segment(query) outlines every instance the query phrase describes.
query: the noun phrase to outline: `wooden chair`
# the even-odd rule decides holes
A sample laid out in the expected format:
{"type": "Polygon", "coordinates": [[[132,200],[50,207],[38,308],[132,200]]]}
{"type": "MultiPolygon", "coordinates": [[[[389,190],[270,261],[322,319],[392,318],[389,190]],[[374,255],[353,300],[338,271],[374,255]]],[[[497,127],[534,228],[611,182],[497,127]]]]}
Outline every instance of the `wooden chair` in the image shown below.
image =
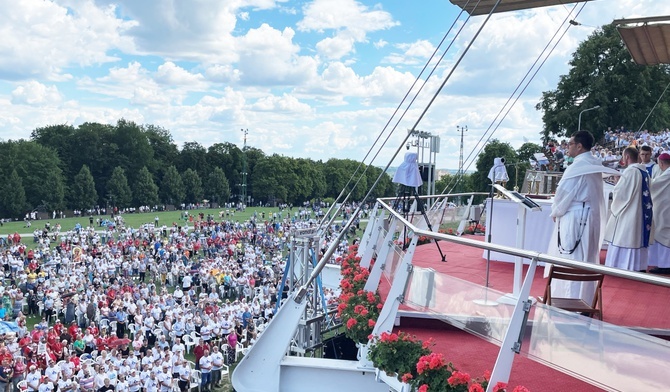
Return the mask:
{"type": "Polygon", "coordinates": [[[599,320],[603,320],[602,301],[602,286],[605,275],[579,269],[552,265],[545,290],[544,296],[538,298],[539,302],[568,311],[586,314],[592,317],[596,316],[599,320]],[[596,289],[592,303],[590,304],[580,298],[555,298],[551,296],[551,284],[553,279],[576,282],[596,282],[596,289]]]}

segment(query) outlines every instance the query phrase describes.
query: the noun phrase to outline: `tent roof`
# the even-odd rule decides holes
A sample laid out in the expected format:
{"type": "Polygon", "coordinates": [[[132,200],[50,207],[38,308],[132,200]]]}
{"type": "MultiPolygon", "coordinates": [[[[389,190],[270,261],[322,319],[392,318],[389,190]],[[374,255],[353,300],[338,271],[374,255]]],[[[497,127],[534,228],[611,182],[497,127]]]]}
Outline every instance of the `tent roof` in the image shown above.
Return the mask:
{"type": "Polygon", "coordinates": [[[652,22],[670,22],[670,16],[661,17],[615,20],[613,23],[617,25],[618,31],[626,46],[636,63],[642,65],[647,65],[670,64],[670,23],[660,23],[648,24],[652,22]]]}
{"type": "MultiPolygon", "coordinates": [[[[494,12],[496,13],[537,8],[562,4],[567,4],[577,2],[573,0],[502,0],[494,12]]],[[[451,3],[466,11],[472,16],[488,14],[496,3],[498,0],[481,0],[476,8],[477,1],[469,0],[450,0],[451,3]]],[[[591,0],[582,0],[578,2],[593,1],[591,0]]]]}

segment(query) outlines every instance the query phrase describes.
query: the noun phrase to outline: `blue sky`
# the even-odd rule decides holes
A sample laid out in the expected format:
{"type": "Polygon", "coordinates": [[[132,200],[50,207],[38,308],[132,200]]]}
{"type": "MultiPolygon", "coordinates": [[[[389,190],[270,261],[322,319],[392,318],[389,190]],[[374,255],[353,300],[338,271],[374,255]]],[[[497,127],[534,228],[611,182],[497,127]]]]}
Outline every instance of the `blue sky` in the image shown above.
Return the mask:
{"type": "MultiPolygon", "coordinates": [[[[121,118],[169,129],[178,145],[194,140],[206,146],[225,141],[242,144],[241,128],[249,129],[248,143],[268,153],[325,160],[332,157],[362,159],[460,10],[446,0],[392,1],[317,0],[307,1],[252,0],[0,0],[0,139],[28,138],[34,128],[53,124],[112,123],[121,118]]],[[[459,137],[455,126],[468,125],[464,149],[468,155],[551,36],[574,6],[568,5],[497,15],[490,21],[418,127],[441,136],[441,151],[437,159],[437,167],[457,169],[459,137]]],[[[572,27],[494,136],[517,147],[526,139],[538,143],[542,114],[533,109],[543,91],[555,88],[559,75],[566,73],[570,54],[596,27],[619,18],[670,14],[670,2],[650,0],[603,0],[589,2],[577,18],[581,26],[572,27]]],[[[384,166],[399,144],[484,18],[471,18],[422,93],[374,164],[384,166]]],[[[464,16],[455,25],[463,26],[464,16]]]]}

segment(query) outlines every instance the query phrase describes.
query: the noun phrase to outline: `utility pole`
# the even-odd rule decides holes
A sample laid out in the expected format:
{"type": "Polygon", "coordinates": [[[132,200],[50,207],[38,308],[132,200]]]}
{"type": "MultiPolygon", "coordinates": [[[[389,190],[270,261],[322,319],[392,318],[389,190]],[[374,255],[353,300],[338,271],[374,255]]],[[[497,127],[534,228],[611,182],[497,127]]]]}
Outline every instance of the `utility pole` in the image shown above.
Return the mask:
{"type": "Polygon", "coordinates": [[[241,196],[242,205],[246,205],[248,203],[247,196],[247,177],[248,173],[247,164],[246,154],[247,146],[247,141],[248,129],[241,129],[244,135],[244,142],[242,151],[243,153],[242,158],[243,156],[243,169],[242,173],[241,196]]]}
{"type": "MultiPolygon", "coordinates": [[[[468,131],[467,125],[463,126],[457,126],[457,132],[460,132],[461,136],[460,143],[459,166],[457,177],[457,194],[462,192],[462,183],[464,172],[463,174],[464,157],[463,159],[464,143],[464,133],[468,131]]],[[[461,203],[461,199],[460,195],[458,199],[459,201],[459,206],[461,203]]]]}

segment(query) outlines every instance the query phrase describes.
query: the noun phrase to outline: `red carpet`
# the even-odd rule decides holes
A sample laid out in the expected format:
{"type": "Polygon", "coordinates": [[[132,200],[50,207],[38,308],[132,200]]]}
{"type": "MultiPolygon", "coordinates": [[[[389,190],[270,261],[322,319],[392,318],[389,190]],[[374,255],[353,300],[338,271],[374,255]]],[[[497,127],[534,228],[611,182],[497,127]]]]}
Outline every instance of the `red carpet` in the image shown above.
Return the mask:
{"type": "MultiPolygon", "coordinates": [[[[603,303],[604,321],[617,325],[653,328],[670,329],[670,314],[667,310],[670,289],[607,276],[603,286],[603,303]]],[[[433,350],[441,353],[459,369],[468,372],[474,377],[483,375],[486,370],[492,370],[500,347],[437,320],[403,318],[400,327],[395,329],[415,334],[424,341],[432,338],[435,343],[433,350]]],[[[414,265],[431,269],[484,286],[485,282],[486,259],[482,258],[483,250],[447,243],[441,243],[442,250],[447,255],[447,262],[442,262],[435,244],[422,245],[417,248],[414,258],[414,265]]],[[[600,389],[522,356],[516,356],[510,380],[510,386],[522,385],[533,391],[596,391],[600,389]]],[[[514,264],[491,261],[490,266],[490,287],[502,292],[512,292],[514,264]]],[[[530,295],[542,296],[547,282],[543,277],[543,268],[537,269],[530,295]]],[[[383,278],[379,289],[384,297],[387,293],[390,285],[383,278]]],[[[482,236],[468,236],[473,239],[482,239],[482,236]]]]}

